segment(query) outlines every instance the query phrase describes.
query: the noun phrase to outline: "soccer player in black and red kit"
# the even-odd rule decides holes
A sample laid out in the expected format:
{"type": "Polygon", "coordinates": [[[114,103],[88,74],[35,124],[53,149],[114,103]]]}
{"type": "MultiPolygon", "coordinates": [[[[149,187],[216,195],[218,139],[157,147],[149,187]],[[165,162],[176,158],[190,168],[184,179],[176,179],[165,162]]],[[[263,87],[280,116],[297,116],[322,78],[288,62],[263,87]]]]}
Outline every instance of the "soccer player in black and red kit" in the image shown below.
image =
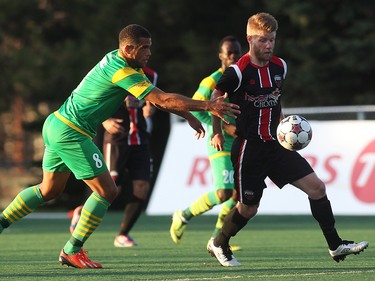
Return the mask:
{"type": "MultiPolygon", "coordinates": [[[[284,149],[278,142],[276,138],[276,128],[283,116],[281,106],[282,90],[287,71],[287,65],[284,60],[273,55],[278,24],[275,18],[267,13],[259,13],[250,17],[247,24],[247,40],[249,44],[249,52],[242,57],[238,62],[227,69],[219,80],[213,93],[212,98],[228,93],[230,102],[240,105],[241,113],[236,120],[237,132],[237,137],[232,145],[231,158],[234,169],[235,187],[238,194],[238,203],[225,218],[223,227],[209,246],[209,252],[224,266],[239,266],[240,264],[233,255],[229,245],[229,240],[238,233],[257,212],[263,191],[266,186],[264,180],[268,177],[281,189],[285,184],[290,184],[300,189],[308,195],[312,215],[319,224],[328,245],[330,256],[338,262],[350,254],[357,254],[369,246],[367,241],[356,243],[352,241],[342,240],[335,229],[335,221],[330,202],[327,197],[325,185],[317,176],[307,161],[298,153],[284,149]]],[[[222,133],[220,119],[213,117],[213,134],[211,138],[211,144],[219,151],[223,149],[224,139],[222,133]]]]}

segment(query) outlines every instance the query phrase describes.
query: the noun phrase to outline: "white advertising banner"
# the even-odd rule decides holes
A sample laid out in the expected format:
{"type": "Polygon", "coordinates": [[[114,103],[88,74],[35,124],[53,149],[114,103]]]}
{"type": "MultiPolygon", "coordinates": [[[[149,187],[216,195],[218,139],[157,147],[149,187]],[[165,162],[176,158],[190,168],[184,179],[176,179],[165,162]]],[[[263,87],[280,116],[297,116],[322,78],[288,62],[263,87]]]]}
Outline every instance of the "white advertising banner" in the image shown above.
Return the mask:
{"type": "MultiPolygon", "coordinates": [[[[327,191],[334,213],[338,215],[375,215],[375,121],[310,121],[313,131],[312,143],[300,152],[310,163],[319,177],[324,181],[327,187],[327,191]]],[[[186,208],[203,194],[211,190],[212,186],[211,172],[206,150],[206,139],[195,140],[193,130],[184,122],[177,122],[172,125],[171,132],[155,186],[146,211],[148,215],[169,215],[177,210],[186,208]]],[[[259,214],[310,214],[310,209],[307,197],[303,192],[292,186],[288,185],[280,190],[269,179],[260,204],[259,214]]],[[[218,213],[220,206],[216,207],[208,213],[213,214],[218,213]]]]}

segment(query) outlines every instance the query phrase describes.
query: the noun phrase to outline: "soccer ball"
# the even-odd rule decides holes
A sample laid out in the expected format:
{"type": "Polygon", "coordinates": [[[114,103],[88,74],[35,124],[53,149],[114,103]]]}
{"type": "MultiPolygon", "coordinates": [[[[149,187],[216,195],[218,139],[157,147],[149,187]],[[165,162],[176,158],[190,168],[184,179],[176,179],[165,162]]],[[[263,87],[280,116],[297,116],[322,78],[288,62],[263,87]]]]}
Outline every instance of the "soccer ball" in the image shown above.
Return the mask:
{"type": "Polygon", "coordinates": [[[310,143],[312,136],[312,129],[310,125],[307,120],[303,117],[298,115],[290,115],[282,120],[279,124],[277,128],[277,140],[285,149],[293,151],[297,151],[302,149],[306,147],[310,143]]]}

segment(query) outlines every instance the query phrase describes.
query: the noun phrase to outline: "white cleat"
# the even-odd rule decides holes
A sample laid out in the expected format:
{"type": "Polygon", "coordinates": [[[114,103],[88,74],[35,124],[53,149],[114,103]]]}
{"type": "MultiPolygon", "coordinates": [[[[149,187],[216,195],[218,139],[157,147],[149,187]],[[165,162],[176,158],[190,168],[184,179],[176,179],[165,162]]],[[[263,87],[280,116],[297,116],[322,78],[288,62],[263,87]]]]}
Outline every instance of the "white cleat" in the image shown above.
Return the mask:
{"type": "Polygon", "coordinates": [[[341,245],[339,245],[337,249],[333,251],[329,249],[329,253],[332,258],[337,262],[342,261],[346,258],[347,255],[352,254],[356,255],[363,251],[367,248],[369,244],[367,241],[363,241],[359,243],[354,243],[356,242],[352,241],[343,240],[341,245]]]}
{"type": "Polygon", "coordinates": [[[216,247],[214,244],[213,240],[213,238],[208,246],[208,251],[211,255],[217,259],[222,266],[229,267],[236,267],[241,265],[236,259],[233,255],[229,245],[216,247]]]}
{"type": "Polygon", "coordinates": [[[210,245],[214,239],[214,237],[211,237],[208,241],[207,245],[206,248],[207,246],[207,251],[210,252],[210,245]]]}

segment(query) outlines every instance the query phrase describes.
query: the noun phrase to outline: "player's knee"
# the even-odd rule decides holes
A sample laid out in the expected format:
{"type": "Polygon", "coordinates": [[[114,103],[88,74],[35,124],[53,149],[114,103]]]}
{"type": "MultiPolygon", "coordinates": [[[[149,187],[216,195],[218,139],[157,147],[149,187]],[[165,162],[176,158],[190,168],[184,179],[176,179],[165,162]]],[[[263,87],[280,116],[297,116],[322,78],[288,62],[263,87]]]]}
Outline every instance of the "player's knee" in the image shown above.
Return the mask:
{"type": "Polygon", "coordinates": [[[41,193],[43,197],[44,200],[47,201],[54,199],[60,196],[63,193],[59,190],[52,190],[54,189],[45,191],[44,192],[41,188],[41,193]]]}
{"type": "Polygon", "coordinates": [[[146,200],[149,192],[149,184],[147,181],[143,181],[139,180],[133,182],[133,192],[134,196],[140,199],[145,200],[146,200]]]}
{"type": "Polygon", "coordinates": [[[108,188],[104,190],[103,191],[101,195],[98,191],[98,193],[109,202],[112,203],[118,195],[119,193],[119,188],[115,185],[114,184],[113,188],[108,188]]]}
{"type": "Polygon", "coordinates": [[[308,194],[309,198],[314,199],[319,199],[325,196],[326,194],[326,187],[324,183],[320,180],[319,180],[315,182],[314,183],[309,189],[309,190],[308,194]]]}
{"type": "Polygon", "coordinates": [[[54,199],[60,196],[62,193],[65,187],[65,185],[57,185],[53,186],[44,182],[43,182],[39,184],[39,188],[44,200],[47,201],[54,199]]]}
{"type": "Polygon", "coordinates": [[[216,192],[218,197],[220,201],[220,202],[224,202],[231,198],[233,194],[233,190],[224,189],[220,189],[216,192]]]}
{"type": "Polygon", "coordinates": [[[234,188],[232,194],[232,196],[230,198],[233,200],[237,201],[238,200],[237,197],[237,192],[234,188]]]}
{"type": "Polygon", "coordinates": [[[256,215],[258,210],[259,204],[255,205],[246,205],[242,203],[239,203],[237,207],[239,213],[244,217],[248,219],[250,219],[256,215]]]}

